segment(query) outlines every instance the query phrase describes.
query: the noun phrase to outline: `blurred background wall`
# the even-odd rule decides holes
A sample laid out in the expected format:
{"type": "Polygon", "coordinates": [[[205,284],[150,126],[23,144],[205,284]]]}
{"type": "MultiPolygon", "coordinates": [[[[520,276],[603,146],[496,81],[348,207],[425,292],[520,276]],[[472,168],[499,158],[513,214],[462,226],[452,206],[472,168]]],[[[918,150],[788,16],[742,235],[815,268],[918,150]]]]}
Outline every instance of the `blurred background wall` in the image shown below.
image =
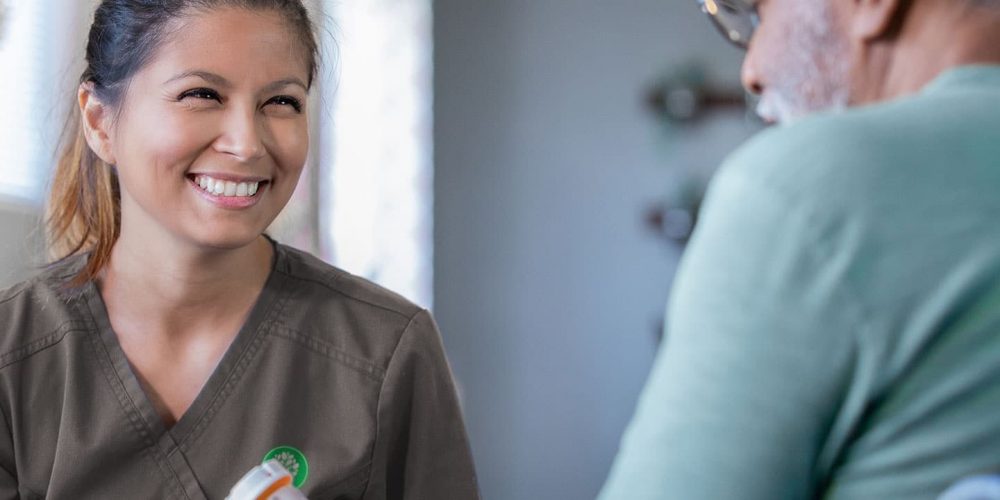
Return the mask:
{"type": "Polygon", "coordinates": [[[712,116],[694,128],[666,129],[644,105],[644,95],[660,74],[698,60],[725,85],[736,88],[741,54],[724,43],[692,0],[435,0],[435,239],[435,313],[464,393],[465,409],[485,499],[592,499],[602,484],[653,358],[659,327],[680,249],[653,236],[643,223],[646,208],[670,195],[680,172],[711,167],[755,128],[739,111],[712,116]]]}
{"type": "MultiPolygon", "coordinates": [[[[407,80],[423,102],[405,104],[417,122],[400,142],[410,145],[429,123],[427,151],[434,151],[429,173],[415,174],[411,189],[424,190],[422,178],[433,179],[433,196],[417,193],[434,219],[413,226],[434,236],[420,256],[433,256],[433,306],[460,388],[485,499],[593,499],[606,475],[653,358],[673,273],[683,248],[657,234],[646,224],[652,207],[677,204],[684,184],[707,177],[725,154],[758,128],[741,110],[711,112],[692,125],[668,125],[648,108],[648,94],[657,81],[697,62],[717,87],[737,89],[741,53],[725,44],[691,0],[365,0],[365,11],[352,7],[357,0],[315,0],[310,5],[324,7],[335,43],[316,103],[318,113],[316,167],[336,170],[336,127],[351,127],[350,119],[332,120],[336,92],[352,74],[351,61],[372,50],[361,45],[377,39],[383,51],[399,45],[390,35],[400,33],[399,22],[432,53],[411,55],[408,47],[378,61],[405,58],[405,77],[364,68],[369,78],[380,78],[386,97],[379,120],[394,121],[393,82],[407,80]],[[386,37],[361,36],[370,29],[386,29],[386,37]],[[394,24],[380,21],[406,11],[394,24]],[[432,93],[419,90],[433,79],[432,93]],[[406,10],[392,7],[395,1],[407,3],[406,10]],[[418,2],[431,7],[429,18],[418,2]]],[[[0,287],[28,275],[41,258],[37,229],[44,178],[25,196],[0,195],[0,287]]],[[[24,117],[61,117],[78,68],[82,47],[57,53],[44,69],[23,72],[42,75],[24,117]]],[[[38,0],[75,6],[74,15],[40,11],[35,17],[52,33],[81,40],[94,1],[38,0]]],[[[308,207],[322,211],[302,217],[294,227],[334,220],[330,190],[310,189],[308,207]]],[[[365,233],[365,241],[384,241],[381,235],[401,232],[391,219],[365,233]]],[[[46,128],[27,138],[44,150],[54,148],[51,118],[46,128]]],[[[334,228],[306,228],[320,232],[340,245],[354,238],[334,228]]],[[[0,43],[0,51],[29,51],[41,48],[0,43]]],[[[380,272],[347,266],[349,270],[378,280],[380,272]]],[[[374,123],[364,125],[375,130],[396,130],[374,123]]],[[[36,0],[5,0],[20,7],[36,0]]],[[[3,79],[17,78],[6,66],[3,79]]],[[[394,205],[384,211],[411,211],[394,205]]],[[[431,298],[411,296],[428,305],[431,298]]],[[[32,43],[50,43],[46,36],[32,43]]]]}

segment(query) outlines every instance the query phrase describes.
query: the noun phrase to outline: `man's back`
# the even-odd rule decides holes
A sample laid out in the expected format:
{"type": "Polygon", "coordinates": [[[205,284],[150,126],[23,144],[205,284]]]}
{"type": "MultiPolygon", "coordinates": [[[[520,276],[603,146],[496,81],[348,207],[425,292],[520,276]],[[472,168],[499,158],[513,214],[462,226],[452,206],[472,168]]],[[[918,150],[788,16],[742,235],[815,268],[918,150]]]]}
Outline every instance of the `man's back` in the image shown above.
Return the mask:
{"type": "Polygon", "coordinates": [[[703,220],[681,268],[671,302],[665,343],[602,498],[741,498],[932,498],[958,478],[1000,466],[1000,326],[1000,90],[1000,66],[969,67],[945,73],[915,97],[835,115],[823,116],[762,134],[731,157],[711,187],[703,220]]]}

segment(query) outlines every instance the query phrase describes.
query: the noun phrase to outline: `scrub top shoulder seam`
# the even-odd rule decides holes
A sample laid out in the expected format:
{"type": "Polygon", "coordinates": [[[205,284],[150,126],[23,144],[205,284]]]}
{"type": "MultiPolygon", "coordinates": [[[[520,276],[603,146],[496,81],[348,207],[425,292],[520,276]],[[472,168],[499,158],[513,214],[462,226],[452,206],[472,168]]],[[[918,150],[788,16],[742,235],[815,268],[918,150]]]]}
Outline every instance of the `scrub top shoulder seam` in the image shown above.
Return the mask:
{"type": "Polygon", "coordinates": [[[87,324],[81,321],[73,320],[64,323],[57,327],[50,333],[27,343],[18,346],[6,352],[0,354],[0,370],[4,369],[28,359],[42,351],[57,345],[71,333],[83,333],[87,332],[87,324]]]}
{"type": "Polygon", "coordinates": [[[278,325],[273,328],[272,332],[276,337],[288,340],[296,343],[310,351],[357,371],[370,378],[377,383],[381,383],[385,375],[385,370],[374,363],[365,359],[353,356],[325,341],[292,328],[282,325],[278,325]]]}
{"type": "Polygon", "coordinates": [[[406,312],[356,296],[358,295],[350,293],[335,285],[336,282],[341,281],[344,277],[340,275],[336,269],[322,273],[328,280],[322,280],[303,276],[283,271],[279,271],[290,279],[314,283],[323,286],[333,292],[352,300],[395,314],[404,318],[409,318],[406,312]]]}
{"type": "Polygon", "coordinates": [[[277,248],[282,258],[275,267],[275,271],[293,280],[316,284],[347,298],[397,315],[409,319],[411,311],[420,307],[403,297],[375,283],[346,271],[288,246],[278,244],[277,248]],[[348,291],[347,286],[354,286],[362,291],[369,290],[372,298],[366,298],[361,293],[348,291]],[[386,300],[375,301],[374,298],[382,298],[386,300]]]}

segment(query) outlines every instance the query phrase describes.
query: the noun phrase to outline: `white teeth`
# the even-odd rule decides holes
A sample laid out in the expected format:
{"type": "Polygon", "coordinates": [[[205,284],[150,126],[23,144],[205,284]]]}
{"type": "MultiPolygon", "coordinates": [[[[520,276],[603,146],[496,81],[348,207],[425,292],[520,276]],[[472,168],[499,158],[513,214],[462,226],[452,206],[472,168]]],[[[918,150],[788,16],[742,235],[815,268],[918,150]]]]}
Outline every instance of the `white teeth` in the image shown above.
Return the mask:
{"type": "Polygon", "coordinates": [[[195,178],[195,183],[205,191],[216,196],[237,197],[245,197],[254,196],[257,192],[259,188],[259,182],[238,182],[218,180],[204,175],[200,175],[195,178]]]}

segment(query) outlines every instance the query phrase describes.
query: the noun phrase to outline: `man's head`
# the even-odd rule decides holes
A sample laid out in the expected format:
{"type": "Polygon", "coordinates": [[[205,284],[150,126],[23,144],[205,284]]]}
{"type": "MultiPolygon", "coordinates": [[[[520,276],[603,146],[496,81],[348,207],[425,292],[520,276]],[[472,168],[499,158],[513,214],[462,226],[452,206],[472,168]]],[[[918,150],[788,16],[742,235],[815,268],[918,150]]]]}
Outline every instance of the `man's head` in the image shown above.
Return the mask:
{"type": "Polygon", "coordinates": [[[953,66],[975,62],[1000,63],[1000,0],[700,0],[704,11],[709,14],[730,40],[747,50],[742,71],[743,84],[751,92],[760,96],[759,114],[768,121],[788,122],[812,112],[880,101],[916,91],[943,70],[953,66]]]}
{"type": "Polygon", "coordinates": [[[849,102],[848,79],[849,69],[847,44],[835,21],[829,0],[760,0],[756,6],[760,21],[748,45],[741,76],[745,87],[751,92],[761,97],[757,112],[767,121],[788,122],[814,111],[845,107],[849,102]]]}

